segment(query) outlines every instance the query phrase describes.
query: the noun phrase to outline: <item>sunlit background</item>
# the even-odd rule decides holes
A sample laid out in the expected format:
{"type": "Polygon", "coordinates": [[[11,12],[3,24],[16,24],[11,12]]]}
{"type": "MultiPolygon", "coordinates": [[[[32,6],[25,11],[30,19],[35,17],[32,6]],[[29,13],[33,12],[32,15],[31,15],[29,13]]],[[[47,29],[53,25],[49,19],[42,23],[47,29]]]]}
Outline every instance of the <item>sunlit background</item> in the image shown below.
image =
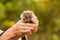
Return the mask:
{"type": "Polygon", "coordinates": [[[60,40],[60,0],[0,0],[0,29],[4,30],[5,31],[6,30],[13,25],[19,20],[20,20],[20,14],[25,10],[30,10],[34,11],[34,12],[38,18],[39,20],[39,25],[37,33],[33,34],[30,36],[29,35],[29,40],[60,40]]]}

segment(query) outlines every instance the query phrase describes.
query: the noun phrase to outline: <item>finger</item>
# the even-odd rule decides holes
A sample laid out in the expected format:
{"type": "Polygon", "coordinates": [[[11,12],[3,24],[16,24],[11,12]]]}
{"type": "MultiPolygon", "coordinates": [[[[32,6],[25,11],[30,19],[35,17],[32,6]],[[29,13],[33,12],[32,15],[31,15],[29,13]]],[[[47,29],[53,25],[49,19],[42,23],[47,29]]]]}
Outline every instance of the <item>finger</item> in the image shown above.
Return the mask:
{"type": "Polygon", "coordinates": [[[37,28],[39,27],[34,27],[33,31],[32,29],[32,33],[33,33],[37,32],[37,28]]]}
{"type": "Polygon", "coordinates": [[[20,22],[24,23],[25,22],[22,18],[20,21],[20,22]]]}
{"type": "Polygon", "coordinates": [[[20,23],[19,24],[24,22],[22,19],[20,20],[16,23],[20,23]]]}
{"type": "Polygon", "coordinates": [[[25,33],[30,32],[30,30],[20,30],[21,33],[25,33]]]}
{"type": "Polygon", "coordinates": [[[37,17],[33,17],[31,20],[34,24],[38,24],[38,20],[37,17]]]}
{"type": "Polygon", "coordinates": [[[26,35],[30,35],[31,33],[31,31],[29,30],[20,30],[21,33],[26,35]]]}
{"type": "Polygon", "coordinates": [[[23,26],[33,27],[38,26],[36,24],[26,23],[22,23],[18,26],[22,26],[25,27],[23,26]]]}
{"type": "Polygon", "coordinates": [[[23,26],[25,27],[20,26],[19,28],[23,30],[27,30],[30,29],[28,30],[33,30],[33,27],[23,26]]]}

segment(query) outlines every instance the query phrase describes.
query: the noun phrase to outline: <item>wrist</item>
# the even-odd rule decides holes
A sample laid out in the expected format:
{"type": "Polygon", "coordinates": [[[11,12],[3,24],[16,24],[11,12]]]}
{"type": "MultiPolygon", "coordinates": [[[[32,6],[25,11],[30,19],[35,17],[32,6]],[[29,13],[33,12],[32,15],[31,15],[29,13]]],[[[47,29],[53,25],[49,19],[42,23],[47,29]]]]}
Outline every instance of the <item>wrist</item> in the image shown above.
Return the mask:
{"type": "Polygon", "coordinates": [[[5,31],[0,30],[0,37],[4,32],[5,31]]]}
{"type": "Polygon", "coordinates": [[[1,35],[0,40],[8,40],[13,37],[16,36],[10,32],[8,32],[6,31],[5,33],[1,35]]]}
{"type": "Polygon", "coordinates": [[[18,39],[22,36],[21,35],[17,35],[11,31],[6,31],[5,33],[1,35],[0,40],[11,40],[18,39]]]}

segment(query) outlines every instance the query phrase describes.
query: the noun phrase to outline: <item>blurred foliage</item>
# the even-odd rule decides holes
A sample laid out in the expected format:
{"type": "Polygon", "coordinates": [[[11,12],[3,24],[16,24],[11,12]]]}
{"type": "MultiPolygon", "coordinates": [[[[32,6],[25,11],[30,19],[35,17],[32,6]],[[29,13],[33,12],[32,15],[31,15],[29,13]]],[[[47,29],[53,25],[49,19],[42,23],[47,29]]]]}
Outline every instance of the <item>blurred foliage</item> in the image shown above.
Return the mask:
{"type": "Polygon", "coordinates": [[[34,11],[34,12],[38,18],[39,20],[39,25],[37,33],[36,33],[30,36],[32,37],[29,37],[29,40],[60,40],[60,0],[0,0],[0,29],[1,29],[5,31],[6,30],[17,22],[20,18],[20,14],[25,10],[30,10],[34,11]]]}

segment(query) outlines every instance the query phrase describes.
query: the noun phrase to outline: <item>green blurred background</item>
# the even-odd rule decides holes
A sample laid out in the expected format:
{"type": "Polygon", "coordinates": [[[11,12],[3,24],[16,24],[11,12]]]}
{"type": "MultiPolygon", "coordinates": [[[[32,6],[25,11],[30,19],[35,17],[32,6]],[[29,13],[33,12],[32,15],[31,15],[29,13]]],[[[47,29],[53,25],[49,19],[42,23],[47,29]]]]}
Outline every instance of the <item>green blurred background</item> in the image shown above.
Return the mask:
{"type": "Polygon", "coordinates": [[[60,40],[60,0],[0,0],[0,29],[4,30],[5,31],[6,30],[13,25],[19,20],[20,20],[20,14],[25,10],[30,10],[34,11],[34,12],[38,18],[39,20],[39,25],[37,33],[33,34],[34,35],[29,36],[29,40],[60,40]]]}

